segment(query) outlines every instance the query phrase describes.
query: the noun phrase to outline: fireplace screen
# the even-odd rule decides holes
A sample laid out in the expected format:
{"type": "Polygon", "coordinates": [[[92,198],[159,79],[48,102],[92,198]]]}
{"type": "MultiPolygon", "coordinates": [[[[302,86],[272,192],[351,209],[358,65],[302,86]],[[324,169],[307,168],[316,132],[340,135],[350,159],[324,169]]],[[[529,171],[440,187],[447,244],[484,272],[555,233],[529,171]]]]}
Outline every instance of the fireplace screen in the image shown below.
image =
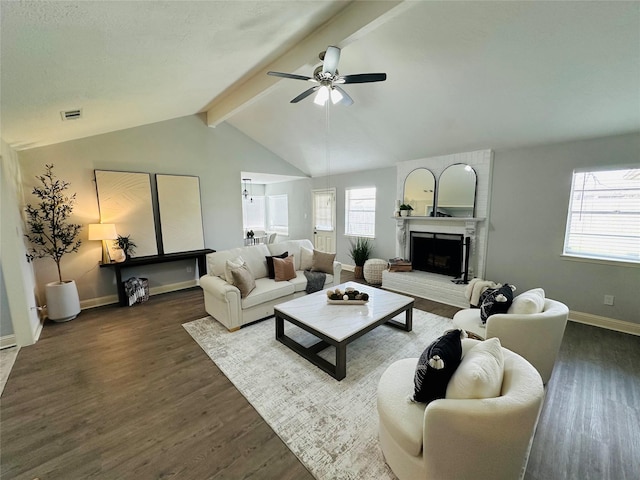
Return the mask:
{"type": "Polygon", "coordinates": [[[413,269],[456,277],[463,275],[463,261],[464,239],[462,234],[450,234],[423,232],[411,232],[410,252],[413,269]]]}

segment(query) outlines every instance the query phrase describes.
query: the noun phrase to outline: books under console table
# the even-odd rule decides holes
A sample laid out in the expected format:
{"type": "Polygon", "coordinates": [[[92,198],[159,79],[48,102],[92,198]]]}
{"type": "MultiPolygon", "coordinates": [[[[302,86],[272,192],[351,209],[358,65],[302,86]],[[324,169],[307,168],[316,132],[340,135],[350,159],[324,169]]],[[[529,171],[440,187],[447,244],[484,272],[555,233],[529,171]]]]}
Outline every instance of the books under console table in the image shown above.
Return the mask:
{"type": "Polygon", "coordinates": [[[122,277],[122,270],[127,268],[146,265],[156,264],[193,259],[197,261],[198,270],[201,275],[206,271],[206,255],[215,252],[212,248],[192,251],[130,258],[122,262],[101,263],[100,268],[113,268],[115,272],[119,306],[128,306],[127,298],[122,277]]]}

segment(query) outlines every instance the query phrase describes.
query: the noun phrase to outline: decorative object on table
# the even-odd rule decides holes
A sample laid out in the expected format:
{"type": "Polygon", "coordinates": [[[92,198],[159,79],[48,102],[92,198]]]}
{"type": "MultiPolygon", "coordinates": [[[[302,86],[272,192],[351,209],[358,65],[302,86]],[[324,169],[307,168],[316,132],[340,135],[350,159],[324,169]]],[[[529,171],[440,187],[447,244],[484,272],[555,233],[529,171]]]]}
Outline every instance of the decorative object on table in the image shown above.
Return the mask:
{"type": "Polygon", "coordinates": [[[140,278],[132,277],[124,282],[125,293],[128,298],[128,305],[131,306],[136,303],[141,303],[146,302],[149,298],[149,283],[147,278],[140,278]]]}
{"type": "Polygon", "coordinates": [[[411,214],[411,210],[412,212],[413,208],[411,205],[407,204],[401,204],[399,208],[400,208],[400,215],[404,217],[412,215],[411,214]]]}
{"type": "Polygon", "coordinates": [[[247,235],[247,238],[254,238],[255,234],[253,230],[249,230],[246,235],[247,235]]]}
{"type": "Polygon", "coordinates": [[[368,259],[365,263],[363,269],[363,273],[365,281],[370,284],[375,285],[382,285],[382,272],[387,269],[388,262],[382,259],[375,258],[373,259],[368,259]]]}
{"type": "Polygon", "coordinates": [[[116,260],[111,257],[106,241],[107,240],[114,240],[118,238],[117,232],[114,224],[89,224],[88,236],[88,240],[93,241],[102,241],[102,263],[105,264],[116,260]]]}
{"type": "Polygon", "coordinates": [[[354,276],[356,279],[360,279],[364,278],[363,273],[363,268],[365,263],[370,257],[372,250],[372,246],[368,238],[357,237],[356,243],[350,242],[349,256],[354,260],[355,265],[354,276]]]}
{"type": "Polygon", "coordinates": [[[78,237],[82,225],[69,223],[68,220],[72,213],[75,202],[76,194],[67,197],[65,193],[70,183],[57,179],[53,171],[54,165],[46,165],[44,175],[36,176],[43,186],[35,186],[31,192],[41,201],[34,207],[30,204],[26,205],[25,210],[27,217],[27,227],[30,233],[24,235],[32,245],[27,251],[27,258],[29,262],[35,259],[49,257],[53,259],[56,264],[58,275],[58,281],[49,283],[45,287],[48,317],[53,321],[62,322],[72,320],[81,312],[77,287],[74,280],[62,280],[60,264],[62,257],[68,253],[77,252],[82,242],[78,237]]]}
{"type": "Polygon", "coordinates": [[[329,304],[357,304],[361,305],[367,303],[369,299],[369,295],[367,293],[358,291],[352,287],[347,287],[344,291],[340,289],[336,289],[334,290],[330,289],[326,292],[329,304]]]}
{"type": "Polygon", "coordinates": [[[408,272],[412,271],[412,265],[411,261],[407,259],[403,259],[399,257],[389,259],[388,264],[388,268],[390,272],[408,272]]]}
{"type": "Polygon", "coordinates": [[[125,256],[125,260],[130,258],[135,252],[135,248],[138,246],[130,239],[130,235],[122,236],[124,235],[118,235],[116,240],[113,244],[123,251],[125,256]]]}

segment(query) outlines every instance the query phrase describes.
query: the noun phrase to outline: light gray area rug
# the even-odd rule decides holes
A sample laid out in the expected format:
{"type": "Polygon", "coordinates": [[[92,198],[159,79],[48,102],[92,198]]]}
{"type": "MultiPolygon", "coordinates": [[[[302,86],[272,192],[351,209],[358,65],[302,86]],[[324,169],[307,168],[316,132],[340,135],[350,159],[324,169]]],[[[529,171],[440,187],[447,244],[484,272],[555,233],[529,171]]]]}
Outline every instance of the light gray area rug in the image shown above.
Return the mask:
{"type": "MultiPolygon", "coordinates": [[[[356,340],[347,347],[347,376],[343,381],[337,381],[291,350],[275,340],[275,322],[272,318],[230,333],[210,316],[182,325],[187,331],[247,399],[290,449],[316,478],[321,480],[350,479],[396,479],[386,464],[378,444],[378,420],[376,406],[376,392],[379,379],[386,368],[396,360],[409,357],[419,357],[428,344],[447,330],[453,328],[452,320],[413,309],[413,332],[406,332],[383,325],[356,340]]],[[[309,335],[296,327],[288,326],[285,330],[288,335],[301,342],[310,340],[309,335]]],[[[335,363],[335,350],[331,347],[321,355],[335,363]]],[[[404,313],[397,318],[404,322],[404,313]]]]}

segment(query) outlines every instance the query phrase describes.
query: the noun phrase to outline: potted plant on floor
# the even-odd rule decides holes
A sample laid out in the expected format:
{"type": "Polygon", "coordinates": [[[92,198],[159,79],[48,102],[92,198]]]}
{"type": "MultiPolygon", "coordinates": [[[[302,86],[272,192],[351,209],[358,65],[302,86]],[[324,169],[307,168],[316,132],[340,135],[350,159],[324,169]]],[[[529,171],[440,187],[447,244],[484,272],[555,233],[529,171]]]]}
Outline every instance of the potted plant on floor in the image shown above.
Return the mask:
{"type": "Polygon", "coordinates": [[[358,237],[355,243],[351,242],[349,254],[354,261],[355,265],[354,276],[357,279],[363,279],[363,268],[366,261],[370,257],[372,250],[372,246],[369,239],[367,238],[358,237]]]}
{"type": "Polygon", "coordinates": [[[48,318],[57,322],[69,321],[77,316],[80,312],[79,298],[76,284],[74,280],[63,280],[61,273],[61,259],[66,254],[78,251],[82,241],[78,237],[81,228],[81,224],[69,223],[68,220],[72,213],[76,195],[67,196],[65,192],[70,184],[64,181],[58,180],[53,172],[53,165],[46,165],[45,174],[36,177],[42,185],[33,187],[32,194],[39,198],[39,203],[34,206],[27,204],[25,208],[28,232],[25,236],[31,244],[27,251],[27,258],[29,262],[39,258],[51,257],[57,265],[58,281],[48,283],[45,287],[48,318]]]}

